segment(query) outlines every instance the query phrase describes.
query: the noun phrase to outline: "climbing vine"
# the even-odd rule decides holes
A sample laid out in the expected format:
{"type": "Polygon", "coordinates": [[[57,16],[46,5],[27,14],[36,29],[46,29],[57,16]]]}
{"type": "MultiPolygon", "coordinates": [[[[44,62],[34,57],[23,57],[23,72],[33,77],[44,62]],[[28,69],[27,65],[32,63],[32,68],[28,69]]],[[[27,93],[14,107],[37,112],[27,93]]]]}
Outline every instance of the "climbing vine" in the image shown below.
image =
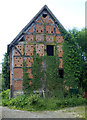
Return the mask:
{"type": "Polygon", "coordinates": [[[32,65],[32,69],[31,70],[33,75],[32,82],[31,86],[32,90],[37,90],[41,88],[42,86],[43,72],[44,72],[41,67],[42,66],[42,62],[43,58],[38,55],[36,55],[34,59],[34,61],[32,65]]]}
{"type": "Polygon", "coordinates": [[[81,53],[80,50],[77,45],[75,41],[75,38],[71,37],[71,39],[68,39],[70,40],[64,42],[63,47],[63,62],[64,76],[65,84],[70,87],[75,88],[79,87],[79,83],[80,81],[79,80],[81,75],[81,71],[82,57],[80,53],[81,53]]]}
{"type": "Polygon", "coordinates": [[[52,96],[57,97],[58,97],[60,93],[60,90],[62,90],[63,84],[63,79],[59,77],[58,69],[59,65],[59,59],[57,55],[53,56],[47,56],[46,59],[46,93],[48,97],[54,97],[52,96]]]}
{"type": "Polygon", "coordinates": [[[30,94],[32,91],[29,84],[30,80],[29,77],[28,68],[26,66],[26,62],[24,60],[23,65],[23,90],[24,94],[30,94]]]}

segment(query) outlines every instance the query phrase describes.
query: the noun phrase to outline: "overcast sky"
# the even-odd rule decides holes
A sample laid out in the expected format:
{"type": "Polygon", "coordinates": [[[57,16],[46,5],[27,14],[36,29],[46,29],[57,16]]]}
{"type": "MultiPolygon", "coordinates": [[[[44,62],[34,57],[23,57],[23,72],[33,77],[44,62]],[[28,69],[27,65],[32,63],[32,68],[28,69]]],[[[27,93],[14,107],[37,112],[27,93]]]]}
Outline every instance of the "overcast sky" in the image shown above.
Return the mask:
{"type": "Polygon", "coordinates": [[[2,61],[4,53],[7,51],[7,46],[25,26],[37,13],[45,4],[47,5],[62,24],[67,30],[72,28],[75,27],[79,29],[85,27],[85,4],[86,0],[0,0],[0,64],[2,61]]]}

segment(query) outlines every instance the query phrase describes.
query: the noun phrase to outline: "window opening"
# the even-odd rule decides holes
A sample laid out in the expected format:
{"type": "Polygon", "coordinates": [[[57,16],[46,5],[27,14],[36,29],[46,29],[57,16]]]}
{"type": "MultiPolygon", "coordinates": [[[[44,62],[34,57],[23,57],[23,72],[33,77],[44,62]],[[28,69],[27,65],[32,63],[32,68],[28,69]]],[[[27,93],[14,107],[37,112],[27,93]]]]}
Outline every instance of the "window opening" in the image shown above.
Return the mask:
{"type": "Polygon", "coordinates": [[[62,78],[63,78],[64,70],[63,69],[59,69],[58,71],[59,73],[59,77],[62,78]]]}
{"type": "Polygon", "coordinates": [[[52,45],[47,45],[47,55],[50,56],[54,56],[54,46],[52,45]]]}

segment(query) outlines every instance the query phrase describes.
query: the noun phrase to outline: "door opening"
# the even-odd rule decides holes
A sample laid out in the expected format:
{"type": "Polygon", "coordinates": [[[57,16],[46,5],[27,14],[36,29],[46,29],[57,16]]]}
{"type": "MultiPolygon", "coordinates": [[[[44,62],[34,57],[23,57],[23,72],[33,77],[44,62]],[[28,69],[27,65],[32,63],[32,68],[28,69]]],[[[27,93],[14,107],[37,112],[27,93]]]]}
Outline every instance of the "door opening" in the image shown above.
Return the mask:
{"type": "Polygon", "coordinates": [[[47,45],[47,56],[54,56],[54,46],[52,45],[47,45]]]}

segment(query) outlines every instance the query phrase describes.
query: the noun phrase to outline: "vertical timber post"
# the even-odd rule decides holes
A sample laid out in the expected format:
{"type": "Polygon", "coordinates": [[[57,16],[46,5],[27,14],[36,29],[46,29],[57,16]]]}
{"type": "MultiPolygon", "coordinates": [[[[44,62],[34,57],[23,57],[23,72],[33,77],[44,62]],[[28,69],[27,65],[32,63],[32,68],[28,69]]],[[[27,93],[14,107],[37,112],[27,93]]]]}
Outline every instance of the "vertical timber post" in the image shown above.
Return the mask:
{"type": "Polygon", "coordinates": [[[10,94],[10,98],[14,97],[13,96],[13,74],[14,62],[14,46],[12,49],[12,54],[11,67],[11,85],[10,94]]]}

